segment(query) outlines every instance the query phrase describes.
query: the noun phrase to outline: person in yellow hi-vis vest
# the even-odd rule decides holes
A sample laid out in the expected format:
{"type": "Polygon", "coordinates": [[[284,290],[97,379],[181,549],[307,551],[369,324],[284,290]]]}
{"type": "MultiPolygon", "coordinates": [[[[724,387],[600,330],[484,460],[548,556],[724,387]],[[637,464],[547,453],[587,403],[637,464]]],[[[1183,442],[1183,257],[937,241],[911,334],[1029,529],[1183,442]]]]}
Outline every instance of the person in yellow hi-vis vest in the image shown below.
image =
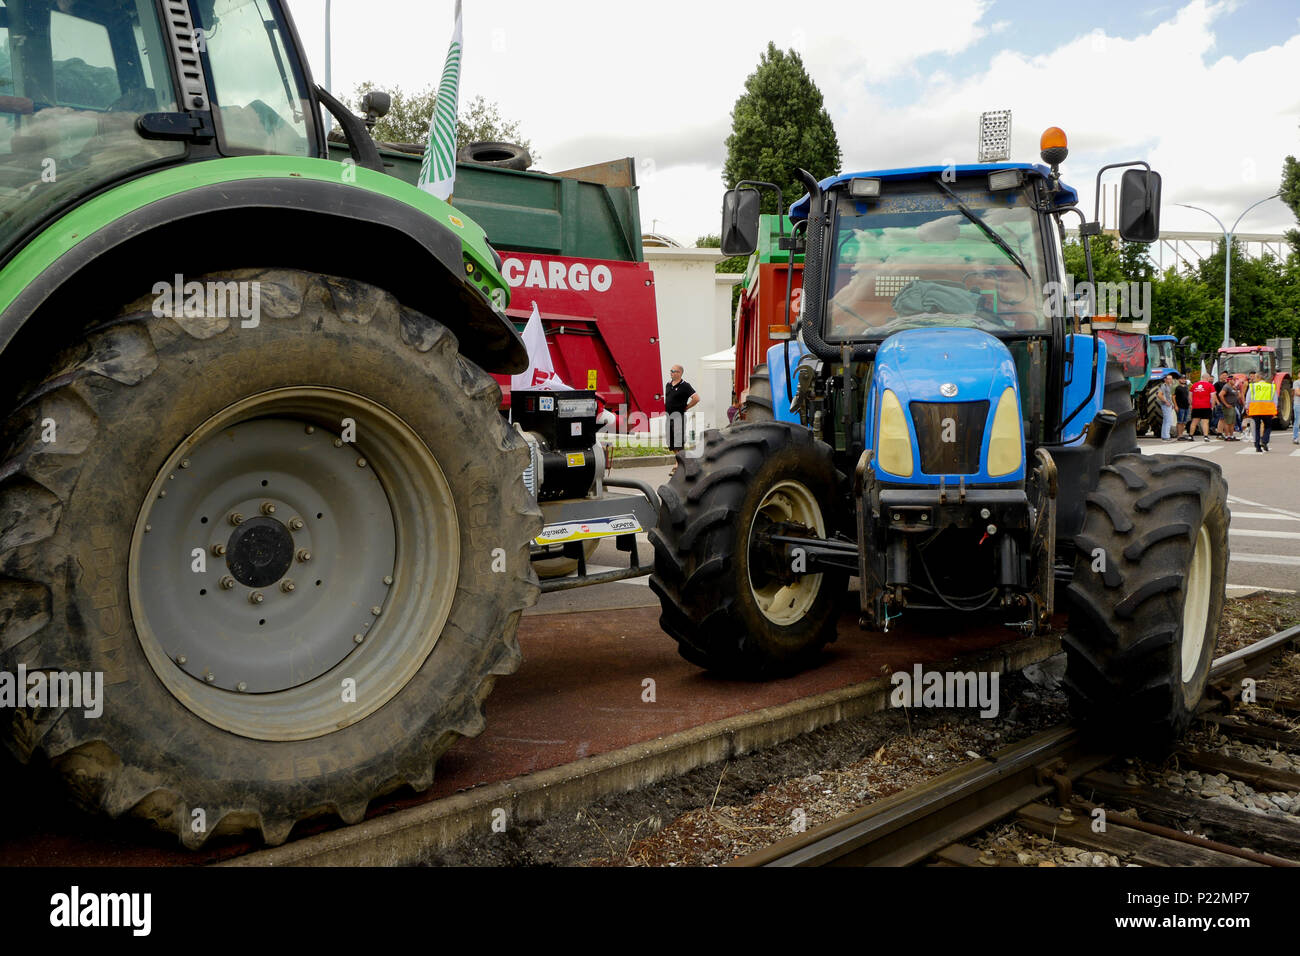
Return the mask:
{"type": "Polygon", "coordinates": [[[1266,453],[1269,449],[1269,442],[1272,421],[1277,412],[1276,389],[1272,382],[1261,379],[1257,372],[1251,372],[1246,390],[1247,415],[1255,421],[1255,451],[1266,453]]]}

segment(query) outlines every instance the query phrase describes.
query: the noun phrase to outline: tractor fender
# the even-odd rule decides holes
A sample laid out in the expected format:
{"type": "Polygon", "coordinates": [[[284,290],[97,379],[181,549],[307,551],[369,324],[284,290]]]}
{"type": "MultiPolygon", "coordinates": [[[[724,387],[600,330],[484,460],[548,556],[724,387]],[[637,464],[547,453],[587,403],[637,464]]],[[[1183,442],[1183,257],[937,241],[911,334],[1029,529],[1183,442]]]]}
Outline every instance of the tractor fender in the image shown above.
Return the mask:
{"type": "Polygon", "coordinates": [[[86,313],[86,301],[119,302],[136,297],[159,281],[171,284],[177,274],[198,276],[220,268],[271,266],[301,269],[366,282],[390,292],[405,306],[435,317],[457,336],[461,353],[488,372],[515,373],[527,368],[527,352],[513,325],[472,282],[476,264],[457,234],[419,208],[376,190],[291,173],[287,176],[260,176],[198,185],[133,207],[80,238],[74,234],[82,207],[47,228],[68,248],[44,259],[32,253],[40,237],[4,266],[4,278],[26,283],[0,314],[0,350],[8,350],[15,337],[29,327],[45,341],[78,333],[62,324],[86,313]]]}

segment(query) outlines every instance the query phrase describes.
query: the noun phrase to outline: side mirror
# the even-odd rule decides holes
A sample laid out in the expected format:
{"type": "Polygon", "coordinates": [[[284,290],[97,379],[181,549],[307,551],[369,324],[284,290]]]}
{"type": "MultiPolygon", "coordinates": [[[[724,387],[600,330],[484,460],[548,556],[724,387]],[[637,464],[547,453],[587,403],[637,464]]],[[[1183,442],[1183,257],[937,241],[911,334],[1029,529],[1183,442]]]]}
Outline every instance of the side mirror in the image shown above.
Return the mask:
{"type": "Polygon", "coordinates": [[[721,240],[721,252],[726,256],[750,255],[757,248],[759,225],[760,197],[756,189],[732,189],[724,194],[721,240]]]}
{"type": "Polygon", "coordinates": [[[1158,173],[1150,170],[1128,169],[1122,175],[1119,207],[1119,234],[1124,241],[1149,243],[1159,238],[1159,225],[1161,178],[1158,173]]]}
{"type": "Polygon", "coordinates": [[[363,97],[360,104],[361,111],[365,114],[365,121],[367,128],[372,130],[377,121],[388,113],[391,108],[391,98],[389,94],[382,91],[373,90],[366,93],[363,97]]]}

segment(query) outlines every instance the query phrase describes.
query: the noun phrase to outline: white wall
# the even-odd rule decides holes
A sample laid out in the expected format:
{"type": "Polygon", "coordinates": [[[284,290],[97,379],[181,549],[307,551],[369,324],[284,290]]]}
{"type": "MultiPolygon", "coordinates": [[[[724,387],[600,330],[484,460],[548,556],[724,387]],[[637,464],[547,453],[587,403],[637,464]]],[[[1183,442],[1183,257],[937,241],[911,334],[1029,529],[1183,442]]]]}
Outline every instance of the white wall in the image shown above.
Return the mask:
{"type": "Polygon", "coordinates": [[[701,398],[688,419],[688,442],[693,426],[696,437],[710,427],[724,427],[727,423],[726,411],[730,403],[731,372],[723,370],[704,370],[700,358],[730,347],[730,288],[735,279],[716,276],[715,265],[723,257],[718,249],[645,247],[644,256],[654,273],[659,330],[661,364],[665,376],[674,363],[684,368],[683,378],[692,385],[701,398]]]}

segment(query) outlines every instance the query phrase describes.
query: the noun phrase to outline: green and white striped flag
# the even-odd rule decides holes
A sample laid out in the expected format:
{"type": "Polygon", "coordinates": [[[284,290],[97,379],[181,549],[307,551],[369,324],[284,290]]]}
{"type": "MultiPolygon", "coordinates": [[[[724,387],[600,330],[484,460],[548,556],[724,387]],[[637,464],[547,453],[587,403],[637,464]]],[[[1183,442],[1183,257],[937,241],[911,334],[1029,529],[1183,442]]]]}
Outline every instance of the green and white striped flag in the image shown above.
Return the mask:
{"type": "Polygon", "coordinates": [[[455,25],[430,123],[429,138],[422,164],[419,180],[419,187],[445,201],[449,199],[454,188],[458,91],[462,53],[462,34],[461,1],[457,0],[455,11],[455,25]]]}

